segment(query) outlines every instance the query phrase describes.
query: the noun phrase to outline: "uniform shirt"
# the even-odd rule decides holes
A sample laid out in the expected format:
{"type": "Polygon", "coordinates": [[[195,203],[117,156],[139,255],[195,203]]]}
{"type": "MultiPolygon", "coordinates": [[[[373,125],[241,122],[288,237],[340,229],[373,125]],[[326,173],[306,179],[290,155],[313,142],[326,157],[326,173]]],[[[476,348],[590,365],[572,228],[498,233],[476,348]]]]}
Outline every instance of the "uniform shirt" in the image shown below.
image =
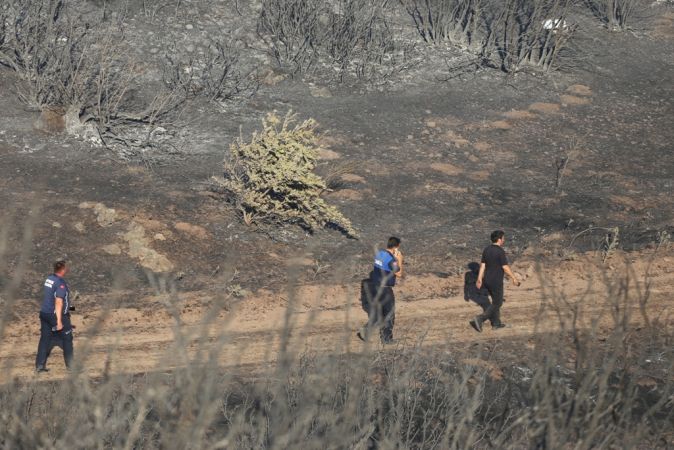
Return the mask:
{"type": "Polygon", "coordinates": [[[372,280],[375,285],[391,286],[395,286],[395,273],[399,272],[400,268],[393,254],[387,250],[381,250],[375,255],[374,268],[372,275],[372,280]]]}
{"type": "Polygon", "coordinates": [[[64,316],[69,314],[69,289],[65,280],[58,275],[52,274],[44,281],[44,290],[43,301],[41,309],[41,312],[52,314],[56,314],[56,304],[55,300],[57,297],[63,299],[63,310],[62,312],[64,316]]]}
{"type": "Polygon", "coordinates": [[[481,262],[486,264],[486,268],[484,278],[483,280],[485,285],[490,287],[497,288],[503,285],[504,271],[503,266],[508,264],[506,254],[502,247],[494,244],[493,244],[484,249],[481,262]]]}

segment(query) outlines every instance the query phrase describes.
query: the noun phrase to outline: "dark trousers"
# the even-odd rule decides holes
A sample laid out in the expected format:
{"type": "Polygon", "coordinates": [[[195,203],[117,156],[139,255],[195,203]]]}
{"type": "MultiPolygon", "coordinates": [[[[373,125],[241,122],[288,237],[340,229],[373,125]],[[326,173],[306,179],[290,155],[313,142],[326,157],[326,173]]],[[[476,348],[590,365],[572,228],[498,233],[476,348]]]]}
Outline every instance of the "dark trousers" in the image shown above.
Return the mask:
{"type": "Polygon", "coordinates": [[[500,309],[504,301],[504,288],[502,284],[495,286],[485,286],[491,298],[491,303],[484,313],[478,317],[484,322],[490,319],[492,326],[497,326],[501,324],[500,317],[500,309]]]}
{"type": "Polygon", "coordinates": [[[36,368],[42,368],[46,367],[47,360],[54,347],[60,347],[63,352],[65,364],[67,368],[71,367],[74,352],[73,347],[73,336],[69,318],[66,314],[62,320],[64,328],[60,331],[53,331],[57,324],[56,314],[40,312],[41,331],[36,360],[36,368]]]}
{"type": "Polygon", "coordinates": [[[371,330],[378,329],[382,342],[390,342],[393,338],[393,330],[395,319],[395,299],[392,287],[384,286],[377,286],[369,280],[363,280],[361,284],[361,303],[363,308],[368,314],[368,321],[366,325],[368,335],[371,330]]]}

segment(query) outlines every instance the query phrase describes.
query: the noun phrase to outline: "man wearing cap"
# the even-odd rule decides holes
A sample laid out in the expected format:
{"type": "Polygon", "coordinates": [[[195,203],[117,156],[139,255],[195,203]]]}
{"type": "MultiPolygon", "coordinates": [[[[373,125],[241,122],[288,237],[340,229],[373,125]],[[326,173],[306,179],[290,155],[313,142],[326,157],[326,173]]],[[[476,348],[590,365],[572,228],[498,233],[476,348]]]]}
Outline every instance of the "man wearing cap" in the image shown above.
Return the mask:
{"type": "Polygon", "coordinates": [[[70,369],[73,357],[73,329],[70,319],[70,294],[68,285],[64,277],[69,269],[65,261],[57,261],[54,265],[54,272],[45,280],[43,288],[43,300],[39,315],[41,326],[41,331],[36,360],[36,369],[38,373],[47,371],[46,364],[50,353],[55,346],[60,347],[63,351],[66,368],[70,369]]]}

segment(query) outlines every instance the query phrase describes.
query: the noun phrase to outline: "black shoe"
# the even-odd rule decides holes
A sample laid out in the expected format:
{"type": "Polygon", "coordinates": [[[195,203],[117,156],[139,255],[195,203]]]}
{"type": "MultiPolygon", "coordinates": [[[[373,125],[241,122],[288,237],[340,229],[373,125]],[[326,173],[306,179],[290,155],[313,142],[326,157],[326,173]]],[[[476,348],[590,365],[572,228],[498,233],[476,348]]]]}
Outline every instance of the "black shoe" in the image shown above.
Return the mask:
{"type": "Polygon", "coordinates": [[[500,324],[492,325],[492,329],[495,330],[501,329],[504,328],[509,328],[509,325],[502,323],[498,323],[500,324]]]}
{"type": "Polygon", "coordinates": [[[357,331],[356,334],[359,339],[364,342],[366,341],[366,335],[364,329],[361,329],[357,331]]]}
{"type": "Polygon", "coordinates": [[[42,373],[47,372],[50,370],[43,366],[39,366],[41,367],[36,367],[36,373],[42,373]]]}
{"type": "Polygon", "coordinates": [[[482,332],[482,321],[479,317],[475,317],[474,319],[469,322],[472,327],[478,332],[482,332]]]}

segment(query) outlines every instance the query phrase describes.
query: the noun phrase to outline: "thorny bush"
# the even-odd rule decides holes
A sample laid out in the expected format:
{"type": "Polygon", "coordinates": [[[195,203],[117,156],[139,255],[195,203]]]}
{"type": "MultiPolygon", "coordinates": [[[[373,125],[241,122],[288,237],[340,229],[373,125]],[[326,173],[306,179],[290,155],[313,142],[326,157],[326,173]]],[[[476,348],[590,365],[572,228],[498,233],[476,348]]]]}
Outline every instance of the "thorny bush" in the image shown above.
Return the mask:
{"type": "Polygon", "coordinates": [[[334,207],[327,204],[320,196],[327,189],[324,180],[314,172],[319,150],[316,131],[316,123],[312,118],[296,125],[294,116],[289,113],[282,119],[272,112],[263,121],[263,131],[254,133],[248,143],[241,137],[231,144],[229,154],[224,163],[224,177],[214,179],[217,186],[241,212],[246,223],[258,222],[285,223],[297,224],[309,230],[314,230],[328,226],[336,227],[353,238],[357,234],[349,220],[334,207]]]}

